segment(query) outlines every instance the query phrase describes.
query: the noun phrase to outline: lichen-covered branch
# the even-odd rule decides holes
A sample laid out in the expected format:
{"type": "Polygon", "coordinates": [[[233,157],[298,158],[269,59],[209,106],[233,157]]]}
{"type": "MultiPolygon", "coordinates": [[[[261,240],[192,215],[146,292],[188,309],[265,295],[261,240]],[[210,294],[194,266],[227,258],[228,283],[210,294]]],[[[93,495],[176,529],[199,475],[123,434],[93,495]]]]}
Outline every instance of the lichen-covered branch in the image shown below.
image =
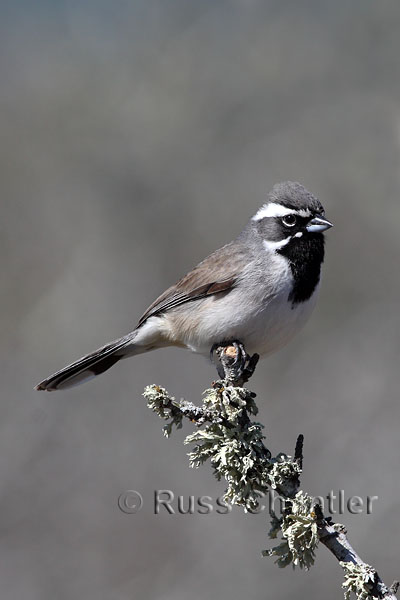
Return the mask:
{"type": "Polygon", "coordinates": [[[226,480],[225,500],[251,511],[257,509],[261,498],[273,488],[285,502],[280,518],[272,511],[269,537],[274,540],[279,534],[282,540],[277,546],[262,553],[266,556],[274,556],[279,567],[290,565],[308,569],[314,564],[316,548],[320,542],[326,546],[338,560],[344,571],[345,577],[343,585],[345,599],[349,599],[352,592],[360,600],[379,598],[396,600],[397,581],[389,589],[379,577],[375,569],[364,563],[348,542],[343,525],[332,523],[330,517],[325,518],[319,505],[305,492],[300,489],[300,478],[303,460],[303,435],[298,436],[293,456],[280,452],[275,457],[265,445],[262,424],[251,419],[258,411],[255,401],[255,394],[242,386],[253,374],[259,356],[249,357],[240,342],[234,342],[211,349],[219,361],[218,369],[221,379],[204,392],[202,407],[183,400],[178,401],[164,389],[155,385],[148,386],[144,392],[149,407],[168,423],[163,428],[166,437],[170,436],[174,426],[181,429],[183,420],[187,418],[196,426],[196,430],[185,438],[185,444],[195,444],[189,454],[190,466],[197,467],[209,460],[216,478],[226,480]]]}

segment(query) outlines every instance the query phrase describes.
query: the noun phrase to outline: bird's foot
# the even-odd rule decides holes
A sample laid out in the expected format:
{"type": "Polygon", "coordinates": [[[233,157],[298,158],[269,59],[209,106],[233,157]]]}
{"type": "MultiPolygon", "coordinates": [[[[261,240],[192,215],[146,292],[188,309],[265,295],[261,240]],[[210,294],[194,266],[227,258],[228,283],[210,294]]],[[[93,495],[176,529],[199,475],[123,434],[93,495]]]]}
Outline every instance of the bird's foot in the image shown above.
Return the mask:
{"type": "Polygon", "coordinates": [[[233,341],[214,344],[210,352],[210,356],[216,367],[219,377],[228,381],[231,385],[240,386],[247,381],[253,374],[259,358],[259,354],[255,354],[251,357],[247,354],[243,344],[239,341],[235,340],[233,341]],[[217,356],[217,361],[213,360],[215,355],[217,356]]]}

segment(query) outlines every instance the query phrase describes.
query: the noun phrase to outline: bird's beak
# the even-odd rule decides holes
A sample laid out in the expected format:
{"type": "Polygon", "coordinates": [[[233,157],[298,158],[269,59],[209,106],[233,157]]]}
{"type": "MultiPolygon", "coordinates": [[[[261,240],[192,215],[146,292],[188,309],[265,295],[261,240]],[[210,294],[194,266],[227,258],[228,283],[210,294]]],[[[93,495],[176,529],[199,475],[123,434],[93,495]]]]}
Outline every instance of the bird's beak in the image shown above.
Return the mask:
{"type": "Polygon", "coordinates": [[[324,231],[334,226],[333,225],[333,224],[326,219],[321,217],[314,217],[308,224],[306,227],[306,230],[311,233],[315,233],[324,231]]]}

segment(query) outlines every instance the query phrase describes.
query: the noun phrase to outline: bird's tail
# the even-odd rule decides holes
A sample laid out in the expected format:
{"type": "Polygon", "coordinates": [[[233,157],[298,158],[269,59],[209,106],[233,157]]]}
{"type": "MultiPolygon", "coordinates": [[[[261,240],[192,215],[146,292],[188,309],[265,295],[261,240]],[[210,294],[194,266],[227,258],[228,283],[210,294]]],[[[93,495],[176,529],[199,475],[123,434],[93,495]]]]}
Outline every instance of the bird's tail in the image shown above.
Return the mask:
{"type": "Polygon", "coordinates": [[[69,388],[84,382],[106,371],[127,354],[136,354],[146,351],[146,347],[136,347],[133,351],[132,342],[132,335],[126,336],[112,342],[83,357],[55,373],[35,386],[35,389],[50,391],[69,388]]]}

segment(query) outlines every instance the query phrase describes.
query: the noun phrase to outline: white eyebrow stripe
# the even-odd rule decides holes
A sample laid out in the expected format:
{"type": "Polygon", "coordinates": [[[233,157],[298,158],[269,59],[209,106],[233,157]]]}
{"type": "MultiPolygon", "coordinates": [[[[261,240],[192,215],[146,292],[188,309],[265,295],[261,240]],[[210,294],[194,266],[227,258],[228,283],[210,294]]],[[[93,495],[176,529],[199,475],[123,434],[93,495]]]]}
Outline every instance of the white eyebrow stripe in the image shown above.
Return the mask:
{"type": "Polygon", "coordinates": [[[251,220],[258,221],[263,219],[267,217],[282,217],[291,214],[297,215],[301,217],[311,217],[311,212],[307,209],[299,209],[297,210],[288,208],[280,204],[271,202],[262,206],[251,220]]]}
{"type": "Polygon", "coordinates": [[[292,236],[291,236],[279,241],[275,241],[263,240],[264,247],[268,250],[276,250],[281,248],[288,244],[292,238],[292,236]]]}

